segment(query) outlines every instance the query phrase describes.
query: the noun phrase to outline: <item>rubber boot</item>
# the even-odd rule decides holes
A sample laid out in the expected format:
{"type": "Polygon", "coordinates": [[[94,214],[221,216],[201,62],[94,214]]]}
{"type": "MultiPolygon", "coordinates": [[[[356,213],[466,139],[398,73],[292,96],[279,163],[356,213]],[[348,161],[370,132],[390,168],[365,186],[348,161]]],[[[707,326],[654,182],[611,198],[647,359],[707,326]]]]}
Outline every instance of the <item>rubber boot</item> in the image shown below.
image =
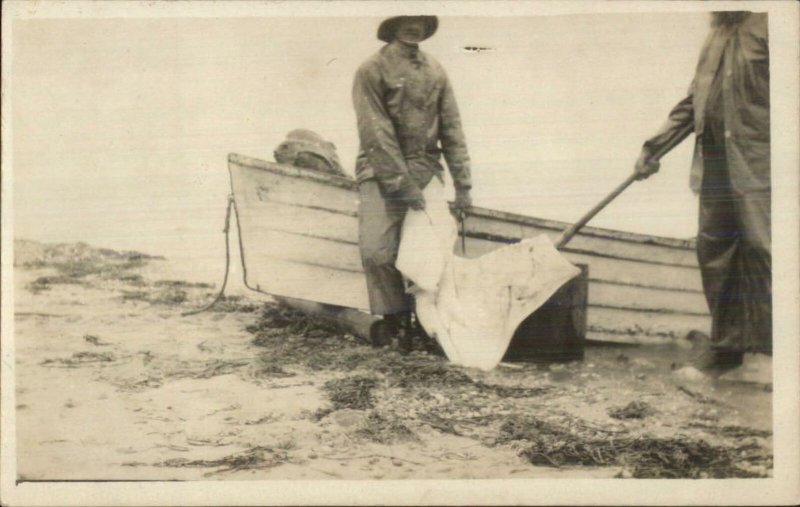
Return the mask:
{"type": "Polygon", "coordinates": [[[384,315],[382,319],[373,323],[370,329],[370,336],[373,347],[381,347],[390,346],[393,340],[397,338],[398,348],[401,353],[408,353],[413,345],[410,312],[400,312],[400,313],[384,315]]]}
{"type": "Polygon", "coordinates": [[[391,345],[393,337],[397,334],[397,330],[393,323],[390,322],[385,319],[381,319],[374,322],[370,327],[370,338],[372,346],[377,348],[384,347],[391,345]]]}
{"type": "Polygon", "coordinates": [[[411,312],[404,312],[401,314],[396,314],[397,322],[397,327],[398,351],[402,354],[408,354],[413,348],[414,331],[412,325],[411,312]]]}
{"type": "Polygon", "coordinates": [[[694,361],[693,366],[699,370],[710,372],[723,372],[741,366],[743,363],[744,353],[739,351],[735,351],[711,348],[703,353],[694,361]]]}

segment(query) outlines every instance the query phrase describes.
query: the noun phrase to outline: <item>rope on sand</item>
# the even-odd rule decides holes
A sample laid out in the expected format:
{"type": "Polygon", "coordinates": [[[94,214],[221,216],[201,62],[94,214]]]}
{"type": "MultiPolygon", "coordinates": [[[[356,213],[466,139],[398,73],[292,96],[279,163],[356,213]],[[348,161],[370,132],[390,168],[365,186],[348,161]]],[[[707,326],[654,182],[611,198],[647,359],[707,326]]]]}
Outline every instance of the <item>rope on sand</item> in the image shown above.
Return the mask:
{"type": "Polygon", "coordinates": [[[226,212],[225,223],[223,231],[225,236],[225,246],[226,256],[224,278],[219,292],[211,303],[199,309],[194,310],[181,313],[181,316],[188,316],[201,313],[210,309],[223,298],[229,275],[230,257],[229,236],[231,212],[235,206],[235,202],[233,196],[229,194],[226,212]]]}

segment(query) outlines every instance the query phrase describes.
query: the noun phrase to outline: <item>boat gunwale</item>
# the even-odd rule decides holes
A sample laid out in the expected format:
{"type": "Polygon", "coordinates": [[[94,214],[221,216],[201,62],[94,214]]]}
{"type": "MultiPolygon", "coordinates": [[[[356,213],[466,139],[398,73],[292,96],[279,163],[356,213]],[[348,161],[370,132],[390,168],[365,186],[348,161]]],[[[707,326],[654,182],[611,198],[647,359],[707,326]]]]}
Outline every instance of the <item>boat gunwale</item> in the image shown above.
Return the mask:
{"type": "MultiPolygon", "coordinates": [[[[241,166],[299,179],[309,180],[353,191],[357,191],[357,184],[355,180],[349,177],[330,174],[267,161],[235,153],[229,153],[227,162],[241,166]]],[[[590,226],[586,226],[580,230],[579,235],[594,237],[600,239],[614,240],[632,243],[659,246],[683,250],[694,250],[696,242],[692,239],[683,239],[629,232],[590,226]]],[[[468,213],[469,216],[494,219],[504,222],[547,229],[560,232],[566,229],[570,224],[566,222],[529,216],[505,211],[473,206],[468,213]]]]}

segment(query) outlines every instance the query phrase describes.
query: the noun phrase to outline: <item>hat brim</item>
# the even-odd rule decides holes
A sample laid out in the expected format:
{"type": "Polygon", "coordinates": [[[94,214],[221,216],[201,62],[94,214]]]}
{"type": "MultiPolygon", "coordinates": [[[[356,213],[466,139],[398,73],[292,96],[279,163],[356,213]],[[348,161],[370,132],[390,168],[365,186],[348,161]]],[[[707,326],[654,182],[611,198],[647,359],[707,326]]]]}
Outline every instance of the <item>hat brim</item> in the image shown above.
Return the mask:
{"type": "Polygon", "coordinates": [[[382,22],[378,29],[377,36],[378,39],[385,42],[391,42],[395,39],[395,35],[397,28],[401,21],[408,18],[423,18],[426,24],[426,32],[422,40],[424,40],[432,36],[436,31],[438,27],[438,20],[437,16],[396,16],[387,19],[382,22]]]}

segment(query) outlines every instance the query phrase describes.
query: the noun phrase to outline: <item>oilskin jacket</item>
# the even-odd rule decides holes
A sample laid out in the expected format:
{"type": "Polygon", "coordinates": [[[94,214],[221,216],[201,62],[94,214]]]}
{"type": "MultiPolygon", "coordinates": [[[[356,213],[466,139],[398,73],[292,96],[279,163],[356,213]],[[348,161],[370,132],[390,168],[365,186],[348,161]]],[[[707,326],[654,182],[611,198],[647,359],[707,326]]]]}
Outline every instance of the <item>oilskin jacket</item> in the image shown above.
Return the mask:
{"type": "Polygon", "coordinates": [[[709,114],[720,115],[725,129],[721,134],[724,138],[731,185],[737,193],[770,191],[770,133],[769,62],[767,15],[762,13],[751,13],[736,27],[715,27],[705,41],[688,95],[673,108],[666,123],[657,134],[645,142],[644,149],[653,154],[661,147],[677,140],[686,125],[693,124],[696,141],[690,184],[695,193],[700,191],[703,179],[703,135],[709,127],[709,114]],[[718,72],[722,83],[721,100],[714,101],[722,105],[722,111],[707,111],[709,96],[718,72]]]}
{"type": "Polygon", "coordinates": [[[411,181],[423,189],[434,175],[442,179],[443,168],[439,160],[443,154],[456,188],[471,188],[470,162],[455,97],[446,73],[438,62],[417,48],[396,41],[386,45],[361,65],[355,76],[352,94],[357,120],[360,143],[360,150],[356,163],[356,176],[359,183],[374,177],[385,195],[397,192],[411,181]]]}

